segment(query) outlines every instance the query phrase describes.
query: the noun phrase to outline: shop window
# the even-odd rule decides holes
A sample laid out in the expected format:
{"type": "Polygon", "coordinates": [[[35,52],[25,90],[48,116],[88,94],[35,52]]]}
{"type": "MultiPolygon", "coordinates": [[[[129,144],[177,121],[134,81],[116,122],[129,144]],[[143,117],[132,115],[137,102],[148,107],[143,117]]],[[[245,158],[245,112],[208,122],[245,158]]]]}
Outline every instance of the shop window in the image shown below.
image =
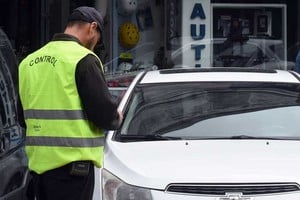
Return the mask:
{"type": "Polygon", "coordinates": [[[149,69],[147,70],[180,67],[251,67],[285,69],[290,69],[285,62],[287,57],[286,12],[286,4],[275,4],[251,3],[247,4],[237,3],[214,3],[207,1],[194,2],[179,0],[163,0],[159,1],[137,0],[136,10],[130,14],[127,13],[115,6],[119,0],[113,0],[113,20],[114,18],[112,41],[112,60],[106,62],[106,71],[115,74],[123,74],[138,70],[149,69]],[[126,30],[126,34],[131,34],[132,37],[128,39],[120,37],[120,31],[125,23],[130,23],[126,30]],[[129,43],[135,39],[137,34],[139,38],[137,42],[129,43]],[[138,33],[134,32],[137,27],[138,33]]]}
{"type": "Polygon", "coordinates": [[[255,53],[258,55],[263,52],[264,57],[263,61],[276,60],[280,61],[282,60],[286,60],[286,38],[284,29],[286,21],[286,8],[284,4],[265,5],[261,4],[220,4],[215,4],[213,7],[213,36],[214,40],[217,38],[226,38],[226,43],[233,43],[240,42],[244,46],[250,44],[254,44],[258,47],[252,49],[258,52],[255,53]]]}
{"type": "Polygon", "coordinates": [[[170,2],[175,0],[148,1],[150,0],[112,0],[112,6],[113,8],[111,17],[114,19],[112,25],[112,52],[111,59],[105,61],[105,69],[107,74],[121,74],[145,70],[168,68],[166,43],[165,37],[167,37],[166,33],[168,28],[166,25],[167,7],[169,8],[172,4],[174,9],[178,6],[170,3],[170,2]]]}

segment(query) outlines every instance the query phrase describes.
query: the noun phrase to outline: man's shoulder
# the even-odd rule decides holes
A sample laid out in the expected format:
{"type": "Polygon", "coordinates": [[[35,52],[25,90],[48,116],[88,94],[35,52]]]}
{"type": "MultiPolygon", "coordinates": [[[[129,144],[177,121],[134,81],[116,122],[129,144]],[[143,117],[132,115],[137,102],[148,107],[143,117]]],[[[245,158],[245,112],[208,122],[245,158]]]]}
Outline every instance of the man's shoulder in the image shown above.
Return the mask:
{"type": "Polygon", "coordinates": [[[82,58],[78,64],[79,65],[83,65],[89,68],[96,67],[94,66],[100,67],[100,62],[98,58],[93,54],[88,54],[86,55],[82,58]]]}

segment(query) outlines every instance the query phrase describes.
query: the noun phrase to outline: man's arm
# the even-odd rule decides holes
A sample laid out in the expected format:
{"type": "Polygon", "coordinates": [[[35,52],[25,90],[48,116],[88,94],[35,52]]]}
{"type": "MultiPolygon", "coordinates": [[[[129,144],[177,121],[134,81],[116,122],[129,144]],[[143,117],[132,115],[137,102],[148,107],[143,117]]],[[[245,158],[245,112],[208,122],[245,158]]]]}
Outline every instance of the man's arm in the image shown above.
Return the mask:
{"type": "Polygon", "coordinates": [[[76,73],[76,83],[79,95],[82,101],[83,107],[86,113],[89,120],[94,123],[97,127],[106,129],[110,130],[117,129],[120,124],[120,118],[122,118],[117,110],[118,105],[114,101],[107,87],[103,72],[100,68],[100,64],[96,57],[92,55],[87,55],[77,64],[76,73]]]}
{"type": "Polygon", "coordinates": [[[19,125],[23,127],[24,128],[26,128],[26,124],[25,122],[23,108],[21,102],[20,97],[18,94],[17,101],[17,114],[19,125]]]}

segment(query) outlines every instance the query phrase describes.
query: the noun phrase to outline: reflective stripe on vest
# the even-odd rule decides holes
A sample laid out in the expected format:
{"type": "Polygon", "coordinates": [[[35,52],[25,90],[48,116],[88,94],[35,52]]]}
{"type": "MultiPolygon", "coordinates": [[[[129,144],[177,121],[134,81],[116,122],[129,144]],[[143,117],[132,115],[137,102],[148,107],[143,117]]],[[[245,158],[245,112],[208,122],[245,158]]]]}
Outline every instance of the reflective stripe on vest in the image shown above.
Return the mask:
{"type": "Polygon", "coordinates": [[[52,137],[40,136],[42,137],[36,136],[27,136],[26,139],[26,145],[31,146],[52,146],[71,147],[93,147],[104,146],[104,137],[88,138],[82,138],[58,137],[52,137]]]}
{"type": "MultiPolygon", "coordinates": [[[[51,146],[74,147],[94,147],[103,146],[104,144],[104,137],[89,138],[61,137],[57,137],[35,136],[27,136],[26,139],[26,145],[31,146],[51,146]]],[[[31,109],[29,110],[24,110],[24,113],[25,119],[55,119],[59,120],[61,119],[68,120],[87,119],[86,115],[81,111],[83,110],[43,110],[31,109]]]]}
{"type": "Polygon", "coordinates": [[[87,119],[87,117],[84,112],[81,111],[83,110],[42,110],[34,109],[30,109],[28,110],[24,110],[24,115],[25,119],[57,119],[57,120],[61,119],[72,120],[83,119],[87,119]]]}

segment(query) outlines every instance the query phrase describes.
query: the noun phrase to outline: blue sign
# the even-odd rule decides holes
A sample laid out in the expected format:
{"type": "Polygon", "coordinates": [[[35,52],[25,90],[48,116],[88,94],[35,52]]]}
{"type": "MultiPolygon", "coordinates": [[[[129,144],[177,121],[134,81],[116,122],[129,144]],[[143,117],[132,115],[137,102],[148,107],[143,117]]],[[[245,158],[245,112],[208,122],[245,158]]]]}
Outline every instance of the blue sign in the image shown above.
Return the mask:
{"type": "MultiPolygon", "coordinates": [[[[197,34],[197,24],[191,24],[190,27],[190,33],[193,40],[201,40],[205,38],[205,24],[199,24],[199,28],[200,32],[197,34]]],[[[198,17],[202,20],[205,20],[206,18],[204,10],[201,3],[196,3],[191,14],[190,19],[194,19],[198,17]]],[[[198,45],[192,44],[190,48],[195,50],[195,59],[196,61],[201,60],[201,52],[205,47],[205,45],[204,44],[198,45]]],[[[200,63],[194,66],[197,67],[201,67],[200,63]]]]}

